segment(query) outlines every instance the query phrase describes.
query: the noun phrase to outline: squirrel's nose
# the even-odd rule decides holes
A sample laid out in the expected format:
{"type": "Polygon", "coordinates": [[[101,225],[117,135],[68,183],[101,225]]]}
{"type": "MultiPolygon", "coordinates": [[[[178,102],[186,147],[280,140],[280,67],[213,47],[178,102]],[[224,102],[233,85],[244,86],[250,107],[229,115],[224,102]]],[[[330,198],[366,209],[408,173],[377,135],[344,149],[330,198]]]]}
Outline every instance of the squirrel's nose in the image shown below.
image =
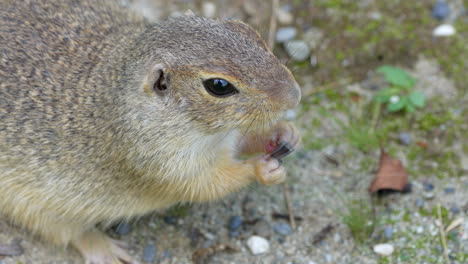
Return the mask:
{"type": "Polygon", "coordinates": [[[286,109],[290,109],[294,108],[299,104],[301,97],[301,91],[300,87],[296,81],[293,81],[292,87],[290,87],[288,91],[285,94],[284,103],[285,101],[285,107],[286,109]]]}

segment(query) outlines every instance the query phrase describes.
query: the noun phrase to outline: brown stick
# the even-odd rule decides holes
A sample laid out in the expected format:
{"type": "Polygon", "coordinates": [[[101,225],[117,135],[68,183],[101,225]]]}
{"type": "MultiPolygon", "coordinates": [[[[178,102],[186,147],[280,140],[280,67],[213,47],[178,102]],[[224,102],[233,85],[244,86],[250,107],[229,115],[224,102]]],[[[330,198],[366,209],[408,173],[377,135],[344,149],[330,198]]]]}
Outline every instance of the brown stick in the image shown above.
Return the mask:
{"type": "Polygon", "coordinates": [[[296,228],[295,216],[294,215],[292,206],[289,193],[289,185],[286,181],[283,185],[283,189],[284,197],[286,205],[288,211],[289,219],[290,224],[292,229],[295,230],[296,228]]]}
{"type": "Polygon", "coordinates": [[[277,29],[276,15],[276,11],[278,8],[279,4],[279,0],[272,0],[272,12],[270,20],[270,25],[268,39],[268,45],[271,50],[273,50],[275,37],[276,27],[277,29]]]}
{"type": "MultiPolygon", "coordinates": [[[[278,8],[279,4],[279,0],[272,0],[272,11],[270,21],[269,33],[268,38],[268,45],[271,50],[273,50],[274,46],[276,27],[277,29],[276,15],[276,11],[278,8]]],[[[293,213],[292,205],[290,199],[289,191],[289,187],[288,183],[284,183],[283,185],[283,189],[284,197],[289,217],[289,221],[292,229],[294,230],[296,227],[295,217],[293,213]]]]}

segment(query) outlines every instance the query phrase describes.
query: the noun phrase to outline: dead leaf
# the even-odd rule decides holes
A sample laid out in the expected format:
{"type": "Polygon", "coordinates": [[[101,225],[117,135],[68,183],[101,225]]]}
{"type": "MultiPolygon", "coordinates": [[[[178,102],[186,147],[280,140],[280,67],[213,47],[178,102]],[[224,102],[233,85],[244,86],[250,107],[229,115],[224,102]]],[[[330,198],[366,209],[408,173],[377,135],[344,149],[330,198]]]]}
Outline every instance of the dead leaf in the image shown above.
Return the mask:
{"type": "Polygon", "coordinates": [[[369,190],[372,194],[380,190],[388,190],[403,191],[405,186],[408,181],[408,174],[406,170],[403,166],[400,160],[393,158],[389,155],[385,151],[381,150],[380,163],[379,168],[374,179],[371,184],[369,190]]]}
{"type": "Polygon", "coordinates": [[[463,218],[459,218],[452,221],[452,223],[446,228],[445,232],[448,233],[458,227],[463,223],[464,219],[463,218]]]}
{"type": "Polygon", "coordinates": [[[425,141],[419,141],[416,143],[419,147],[423,148],[427,148],[428,147],[428,143],[425,141]]]}
{"type": "Polygon", "coordinates": [[[229,244],[225,244],[221,243],[222,244],[217,244],[207,248],[200,248],[194,251],[192,255],[192,259],[193,263],[197,264],[201,264],[206,263],[207,258],[219,252],[223,252],[224,251],[229,253],[233,253],[241,251],[236,247],[234,246],[229,244]]]}

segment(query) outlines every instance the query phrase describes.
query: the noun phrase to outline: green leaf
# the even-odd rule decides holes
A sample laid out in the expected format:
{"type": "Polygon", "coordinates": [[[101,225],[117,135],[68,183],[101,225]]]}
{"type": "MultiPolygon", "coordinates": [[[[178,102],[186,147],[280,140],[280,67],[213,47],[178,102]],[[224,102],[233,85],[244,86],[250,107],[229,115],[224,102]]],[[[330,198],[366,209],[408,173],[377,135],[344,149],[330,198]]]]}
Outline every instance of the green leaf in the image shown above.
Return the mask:
{"type": "Polygon", "coordinates": [[[380,73],[384,74],[385,79],[390,83],[393,85],[409,89],[413,87],[416,83],[416,79],[411,76],[404,70],[400,68],[386,65],[377,68],[377,72],[380,73]]]}
{"type": "Polygon", "coordinates": [[[400,90],[400,89],[393,87],[389,87],[379,91],[375,96],[374,99],[375,101],[383,103],[387,103],[392,95],[396,95],[399,94],[400,90]]]}
{"type": "Polygon", "coordinates": [[[425,97],[423,93],[419,91],[414,91],[409,95],[409,99],[412,104],[418,107],[424,107],[425,103],[425,97]]]}
{"type": "Polygon", "coordinates": [[[390,112],[396,112],[401,110],[407,105],[408,101],[409,100],[405,97],[401,97],[399,101],[395,103],[388,103],[387,106],[387,110],[390,112]]]}
{"type": "Polygon", "coordinates": [[[411,104],[409,103],[407,104],[406,105],[405,110],[408,112],[413,112],[417,109],[411,104]]]}

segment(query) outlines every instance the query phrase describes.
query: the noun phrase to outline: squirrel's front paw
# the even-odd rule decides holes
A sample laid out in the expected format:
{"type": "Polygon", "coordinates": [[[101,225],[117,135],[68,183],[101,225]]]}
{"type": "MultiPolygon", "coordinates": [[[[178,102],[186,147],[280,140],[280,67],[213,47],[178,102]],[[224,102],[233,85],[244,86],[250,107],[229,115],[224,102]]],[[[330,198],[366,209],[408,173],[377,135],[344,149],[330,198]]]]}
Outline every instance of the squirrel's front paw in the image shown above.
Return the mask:
{"type": "Polygon", "coordinates": [[[280,159],[290,153],[298,145],[300,138],[299,134],[297,130],[291,123],[283,121],[274,126],[271,132],[271,136],[269,138],[266,143],[265,149],[266,153],[271,155],[273,157],[280,159]]]}
{"type": "Polygon", "coordinates": [[[253,159],[254,166],[255,170],[255,173],[257,180],[266,185],[278,184],[284,181],[286,177],[286,173],[285,169],[281,164],[279,160],[270,157],[266,155],[261,156],[253,159]]]}

